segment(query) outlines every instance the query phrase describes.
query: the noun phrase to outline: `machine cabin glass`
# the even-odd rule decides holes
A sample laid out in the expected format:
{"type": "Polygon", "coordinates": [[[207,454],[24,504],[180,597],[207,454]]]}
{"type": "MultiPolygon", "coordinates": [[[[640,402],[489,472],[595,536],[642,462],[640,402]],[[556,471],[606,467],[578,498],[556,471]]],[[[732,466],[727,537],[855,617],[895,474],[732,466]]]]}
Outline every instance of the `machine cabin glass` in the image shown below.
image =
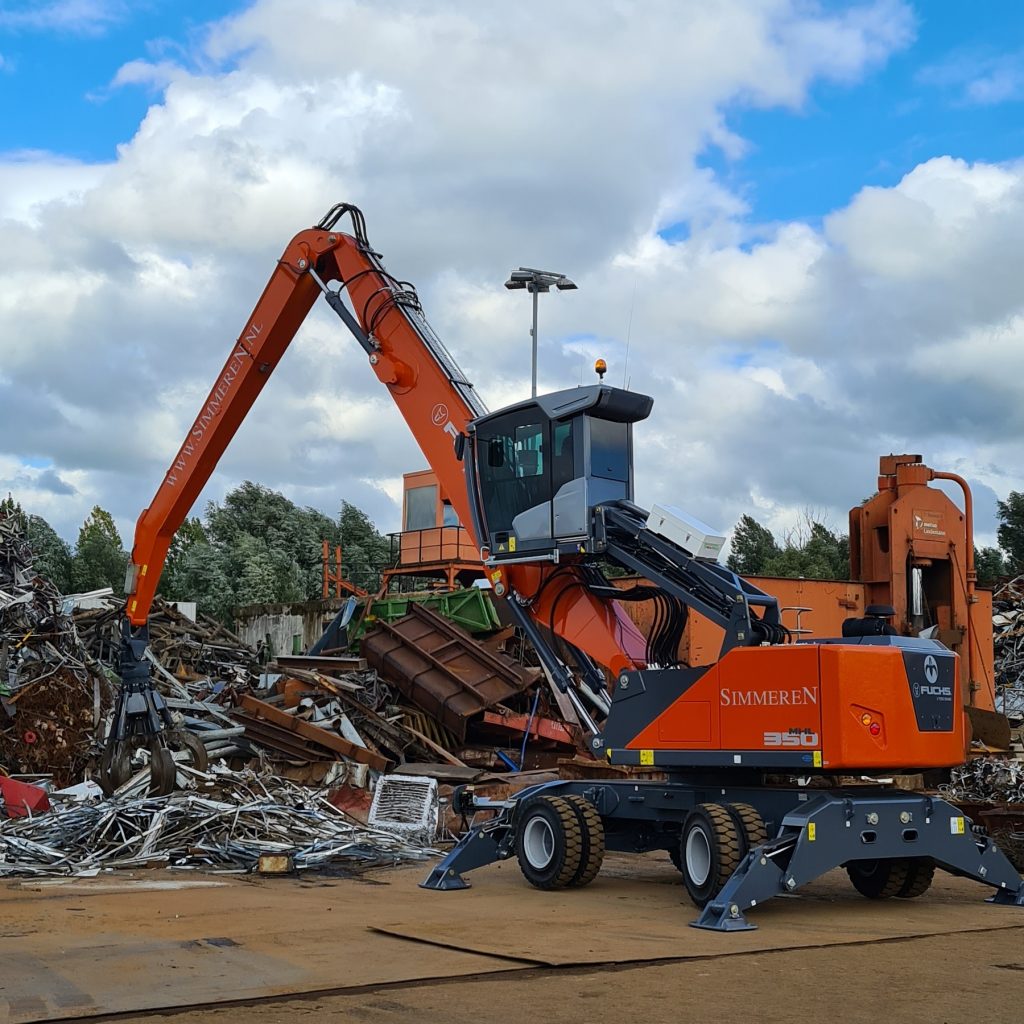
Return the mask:
{"type": "Polygon", "coordinates": [[[472,428],[476,436],[476,465],[483,525],[493,557],[519,557],[550,551],[560,543],[579,543],[590,535],[590,508],[598,502],[632,497],[632,423],[647,416],[653,403],[649,397],[604,386],[591,386],[539,397],[474,421],[472,428]]]}

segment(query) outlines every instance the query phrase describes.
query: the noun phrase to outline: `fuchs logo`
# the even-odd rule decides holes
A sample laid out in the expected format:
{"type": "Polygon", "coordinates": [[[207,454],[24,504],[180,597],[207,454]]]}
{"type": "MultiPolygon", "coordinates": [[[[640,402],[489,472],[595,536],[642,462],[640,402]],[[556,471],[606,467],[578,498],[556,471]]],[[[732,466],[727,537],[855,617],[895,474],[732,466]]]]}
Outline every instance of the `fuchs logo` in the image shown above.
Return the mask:
{"type": "Polygon", "coordinates": [[[924,673],[928,683],[934,686],[937,682],[939,677],[939,668],[936,658],[932,655],[928,655],[924,661],[924,673]]]}
{"type": "Polygon", "coordinates": [[[437,403],[433,408],[431,412],[431,420],[434,425],[441,428],[454,439],[458,438],[459,432],[455,424],[451,422],[449,410],[447,406],[443,403],[437,403]]]}

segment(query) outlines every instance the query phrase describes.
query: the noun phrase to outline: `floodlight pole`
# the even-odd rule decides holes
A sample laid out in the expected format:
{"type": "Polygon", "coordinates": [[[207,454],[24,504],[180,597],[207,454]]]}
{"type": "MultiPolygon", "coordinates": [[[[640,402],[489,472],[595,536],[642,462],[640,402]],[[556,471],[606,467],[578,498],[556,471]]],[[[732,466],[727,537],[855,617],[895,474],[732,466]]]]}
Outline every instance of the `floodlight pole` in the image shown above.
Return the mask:
{"type": "Polygon", "coordinates": [[[576,289],[577,285],[565,275],[521,266],[517,271],[512,271],[505,285],[506,289],[513,290],[527,289],[532,295],[532,324],[531,333],[532,346],[531,398],[537,398],[538,358],[538,296],[540,292],[549,292],[553,285],[559,291],[576,289]]]}
{"type": "Polygon", "coordinates": [[[537,395],[538,363],[538,298],[539,290],[534,283],[530,288],[532,295],[533,310],[532,329],[531,333],[532,337],[532,386],[531,397],[536,399],[537,395]]]}

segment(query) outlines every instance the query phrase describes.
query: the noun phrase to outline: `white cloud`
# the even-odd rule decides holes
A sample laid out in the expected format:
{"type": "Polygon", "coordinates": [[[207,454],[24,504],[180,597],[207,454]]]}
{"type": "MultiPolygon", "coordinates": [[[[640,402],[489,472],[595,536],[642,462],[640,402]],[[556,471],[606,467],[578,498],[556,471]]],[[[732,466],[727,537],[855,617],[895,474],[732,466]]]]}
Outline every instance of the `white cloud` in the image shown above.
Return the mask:
{"type": "Polygon", "coordinates": [[[85,35],[99,35],[112,25],[122,20],[126,13],[126,0],[51,0],[45,3],[34,0],[7,0],[0,7],[0,29],[29,31],[62,32],[85,35]]]}
{"type": "MultiPolygon", "coordinates": [[[[285,0],[264,0],[211,28],[204,50],[174,65],[134,61],[110,78],[163,91],[109,166],[85,167],[43,155],[0,162],[0,244],[19,259],[0,283],[0,430],[10,454],[45,457],[77,493],[50,496],[45,513],[69,536],[95,500],[113,510],[125,534],[150,497],[289,238],[337,200],[355,201],[366,211],[371,239],[393,272],[418,283],[429,317],[492,408],[524,396],[529,382],[528,303],[500,287],[511,265],[551,265],[574,276],[581,290],[542,298],[542,388],[573,386],[596,353],[657,401],[653,418],[638,430],[639,498],[673,501],[726,528],[753,507],[778,526],[807,505],[830,510],[836,523],[871,488],[878,453],[904,447],[978,469],[979,479],[998,492],[1024,484],[1024,456],[1005,437],[1024,425],[1004,374],[977,370],[971,352],[1013,360],[1024,309],[1014,267],[1024,217],[1022,168],[929,159],[892,189],[865,189],[818,227],[797,223],[752,225],[746,203],[696,162],[708,145],[743,152],[725,117],[736,104],[799,108],[820,79],[851,83],[908,41],[913,26],[905,5],[870,2],[836,11],[800,1],[645,3],[641,18],[631,5],[541,4],[513,19],[498,5],[394,3],[385,12],[367,0],[306,4],[301,19],[285,0]],[[669,243],[657,231],[682,220],[690,231],[669,243]]],[[[332,313],[318,306],[226,455],[206,498],[250,477],[332,511],[342,496],[363,505],[386,527],[397,527],[396,480],[424,463],[398,414],[332,313]]]]}
{"type": "Polygon", "coordinates": [[[954,92],[956,103],[967,106],[989,106],[1011,101],[1024,100],[1024,52],[996,53],[975,49],[961,49],[954,52],[941,61],[923,68],[916,77],[922,84],[954,92]]]}

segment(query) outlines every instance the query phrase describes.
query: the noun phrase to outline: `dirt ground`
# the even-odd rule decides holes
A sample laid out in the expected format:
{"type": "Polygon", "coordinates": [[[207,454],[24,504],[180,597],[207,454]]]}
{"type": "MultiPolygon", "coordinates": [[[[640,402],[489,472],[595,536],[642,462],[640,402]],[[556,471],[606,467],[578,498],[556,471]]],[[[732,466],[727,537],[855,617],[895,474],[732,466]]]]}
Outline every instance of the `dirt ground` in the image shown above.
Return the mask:
{"type": "Polygon", "coordinates": [[[653,854],[642,858],[610,857],[599,879],[585,890],[551,894],[528,888],[511,862],[475,872],[473,889],[453,894],[418,890],[426,866],[376,870],[360,878],[274,879],[173,872],[141,872],[78,880],[31,880],[0,884],[0,1020],[11,1023],[116,1018],[125,1024],[172,1020],[187,1024],[263,1024],[304,1019],[414,1024],[602,1019],[679,1022],[830,1020],[858,1022],[1024,1022],[1024,910],[986,906],[987,889],[942,875],[927,895],[915,901],[866,902],[837,871],[798,896],[773,900],[750,914],[757,931],[721,935],[687,927],[696,915],[666,858],[653,854]]]}

